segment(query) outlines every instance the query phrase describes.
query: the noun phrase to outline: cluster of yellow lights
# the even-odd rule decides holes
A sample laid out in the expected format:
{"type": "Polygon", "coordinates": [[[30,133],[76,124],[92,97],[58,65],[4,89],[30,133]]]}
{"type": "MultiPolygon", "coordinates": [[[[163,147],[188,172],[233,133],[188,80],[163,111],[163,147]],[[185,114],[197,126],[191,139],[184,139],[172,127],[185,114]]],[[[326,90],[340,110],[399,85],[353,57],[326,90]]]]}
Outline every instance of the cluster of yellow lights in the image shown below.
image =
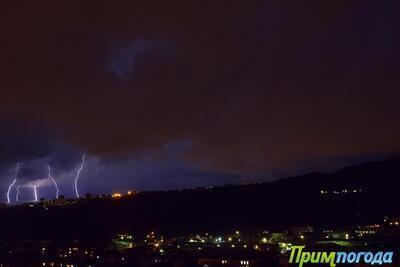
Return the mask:
{"type": "MultiPolygon", "coordinates": [[[[118,192],[111,195],[113,196],[111,197],[115,198],[119,198],[123,196],[123,194],[118,192]]],[[[133,192],[129,190],[126,195],[133,195],[133,192]]]]}

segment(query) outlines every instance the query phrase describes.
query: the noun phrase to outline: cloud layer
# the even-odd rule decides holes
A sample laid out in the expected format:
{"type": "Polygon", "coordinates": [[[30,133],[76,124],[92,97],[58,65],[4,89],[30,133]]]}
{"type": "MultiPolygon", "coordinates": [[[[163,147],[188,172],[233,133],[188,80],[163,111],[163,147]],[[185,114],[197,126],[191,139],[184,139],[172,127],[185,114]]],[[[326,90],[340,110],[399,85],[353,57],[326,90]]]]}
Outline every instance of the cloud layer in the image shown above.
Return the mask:
{"type": "MultiPolygon", "coordinates": [[[[158,151],[167,144],[190,141],[180,159],[182,166],[176,169],[167,157],[162,161],[169,166],[167,171],[155,161],[156,169],[174,173],[180,180],[158,180],[145,171],[140,177],[127,175],[125,165],[104,163],[116,176],[126,176],[127,185],[134,179],[145,179],[139,185],[163,188],[196,184],[197,173],[225,173],[228,177],[251,173],[289,172],[311,166],[316,169],[332,165],[332,160],[379,155],[386,156],[399,153],[400,143],[398,137],[400,133],[398,100],[400,96],[398,74],[400,58],[398,27],[400,20],[396,11],[399,4],[394,1],[379,3],[368,1],[301,3],[288,3],[284,1],[257,1],[245,4],[241,1],[206,1],[198,4],[188,1],[106,4],[95,1],[43,1],[39,2],[6,3],[1,11],[0,22],[3,39],[0,48],[2,63],[0,67],[1,159],[3,166],[19,161],[51,162],[66,171],[72,170],[82,151],[100,159],[128,158],[152,151],[158,151]]],[[[105,181],[105,187],[112,187],[113,182],[105,181]]]]}

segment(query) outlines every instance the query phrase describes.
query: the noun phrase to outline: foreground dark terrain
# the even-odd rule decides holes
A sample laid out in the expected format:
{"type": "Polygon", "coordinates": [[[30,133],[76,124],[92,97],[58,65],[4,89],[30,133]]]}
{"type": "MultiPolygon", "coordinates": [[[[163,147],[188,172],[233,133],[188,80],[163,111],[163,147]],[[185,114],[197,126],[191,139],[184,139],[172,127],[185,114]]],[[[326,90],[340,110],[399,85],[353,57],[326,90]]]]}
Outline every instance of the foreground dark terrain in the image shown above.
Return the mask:
{"type": "Polygon", "coordinates": [[[52,205],[45,202],[32,205],[21,205],[0,210],[0,221],[1,229],[8,229],[0,232],[1,239],[88,239],[106,239],[118,232],[125,231],[141,234],[153,230],[171,234],[199,231],[219,231],[239,228],[246,229],[266,228],[280,230],[295,225],[312,225],[316,227],[340,227],[380,221],[386,216],[396,216],[400,214],[398,203],[398,189],[400,173],[400,159],[394,159],[381,162],[368,163],[343,169],[332,174],[314,173],[263,184],[235,185],[163,192],[141,192],[116,198],[91,196],[72,202],[65,201],[66,205],[52,205]]]}
{"type": "Polygon", "coordinates": [[[400,247],[400,210],[397,199],[400,159],[393,159],[349,167],[331,174],[316,173],[283,179],[275,182],[262,184],[232,185],[161,192],[133,192],[110,195],[87,195],[79,199],[59,199],[6,207],[0,210],[0,265],[5,266],[222,266],[286,266],[291,245],[302,244],[320,249],[341,250],[347,249],[366,250],[396,249],[400,247]]]}

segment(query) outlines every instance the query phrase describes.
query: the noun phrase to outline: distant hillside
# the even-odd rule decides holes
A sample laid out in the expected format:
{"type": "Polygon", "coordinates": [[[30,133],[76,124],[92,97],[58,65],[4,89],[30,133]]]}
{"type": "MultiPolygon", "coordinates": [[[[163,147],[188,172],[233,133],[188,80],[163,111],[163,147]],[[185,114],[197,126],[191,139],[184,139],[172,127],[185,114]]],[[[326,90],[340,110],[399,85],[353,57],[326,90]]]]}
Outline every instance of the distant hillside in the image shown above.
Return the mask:
{"type": "Polygon", "coordinates": [[[285,229],[290,226],[310,224],[315,226],[335,228],[369,222],[380,222],[385,215],[400,215],[400,208],[398,204],[398,193],[400,173],[400,159],[395,159],[379,162],[372,162],[346,168],[331,174],[316,173],[284,179],[270,183],[246,185],[231,185],[220,187],[191,190],[177,190],[165,192],[144,192],[128,198],[99,200],[87,200],[75,205],[64,207],[51,207],[46,209],[39,207],[16,207],[0,210],[0,227],[8,231],[0,231],[0,239],[30,238],[35,239],[103,239],[117,232],[124,232],[142,233],[152,230],[168,233],[202,231],[225,231],[237,228],[246,229],[285,229]]]}

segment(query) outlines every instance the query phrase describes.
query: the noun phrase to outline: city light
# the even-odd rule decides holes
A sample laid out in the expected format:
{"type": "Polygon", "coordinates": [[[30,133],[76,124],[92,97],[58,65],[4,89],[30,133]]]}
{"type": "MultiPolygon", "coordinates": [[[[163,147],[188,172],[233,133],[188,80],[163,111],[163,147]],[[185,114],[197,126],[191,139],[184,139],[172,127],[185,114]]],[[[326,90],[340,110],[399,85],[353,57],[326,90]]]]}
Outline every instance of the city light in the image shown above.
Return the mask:
{"type": "Polygon", "coordinates": [[[122,194],[120,193],[116,193],[112,194],[113,199],[114,198],[118,198],[122,197],[122,194]]]}

